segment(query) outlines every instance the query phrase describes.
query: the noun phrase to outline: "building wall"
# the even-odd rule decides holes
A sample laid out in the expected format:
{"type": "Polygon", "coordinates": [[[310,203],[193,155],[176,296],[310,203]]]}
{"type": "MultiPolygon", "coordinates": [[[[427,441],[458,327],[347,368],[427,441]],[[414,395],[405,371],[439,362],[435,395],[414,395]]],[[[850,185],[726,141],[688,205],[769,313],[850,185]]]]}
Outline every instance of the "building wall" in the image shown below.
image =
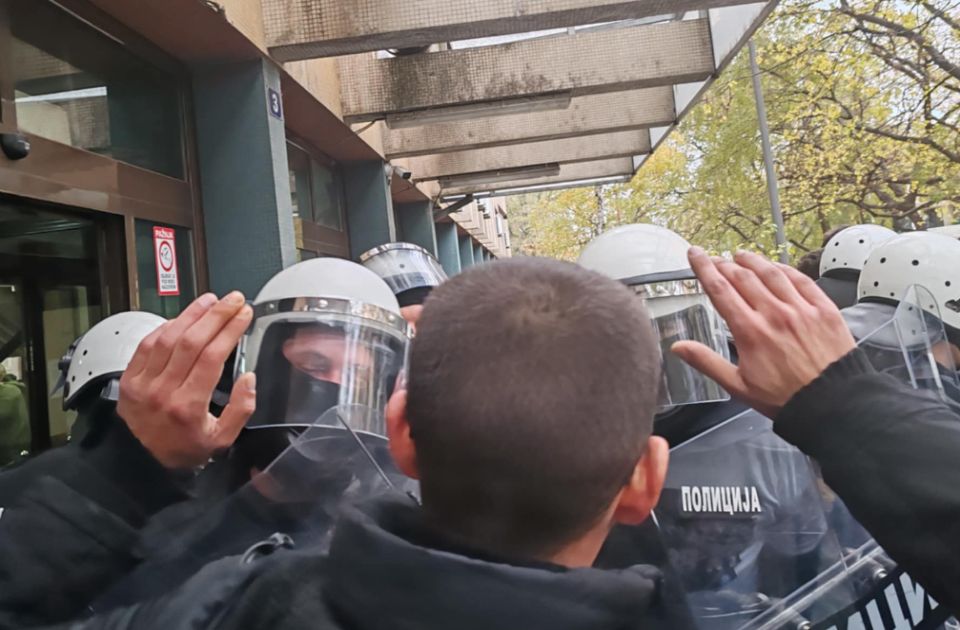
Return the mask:
{"type": "Polygon", "coordinates": [[[267,51],[264,29],[262,6],[261,0],[218,0],[223,7],[227,18],[232,25],[240,31],[252,42],[263,51],[267,51]]]}
{"type": "Polygon", "coordinates": [[[340,80],[335,59],[313,59],[286,63],[283,68],[314,96],[321,103],[342,120],[342,109],[340,97],[340,80]]]}

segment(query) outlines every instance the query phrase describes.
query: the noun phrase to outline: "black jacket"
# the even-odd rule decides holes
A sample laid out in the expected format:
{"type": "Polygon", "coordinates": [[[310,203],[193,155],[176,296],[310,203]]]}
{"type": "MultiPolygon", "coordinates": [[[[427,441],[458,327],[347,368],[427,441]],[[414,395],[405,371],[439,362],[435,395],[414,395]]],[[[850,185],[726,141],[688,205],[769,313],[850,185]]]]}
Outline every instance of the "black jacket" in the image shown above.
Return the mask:
{"type": "Polygon", "coordinates": [[[960,417],[933,395],[907,387],[891,377],[876,372],[859,349],[837,362],[789,401],[773,424],[777,433],[817,460],[825,480],[847,505],[852,513],[887,552],[941,604],[960,614],[960,417]]]}
{"type": "Polygon", "coordinates": [[[544,563],[515,564],[458,547],[423,523],[422,511],[403,499],[374,501],[361,509],[346,509],[332,543],[329,557],[292,554],[292,560],[279,563],[261,577],[253,581],[216,628],[297,630],[307,628],[348,628],[352,630],[496,629],[553,630],[656,628],[683,628],[691,625],[685,609],[677,602],[664,602],[661,572],[652,566],[638,566],[623,570],[567,569],[544,563]]]}
{"type": "Polygon", "coordinates": [[[381,499],[344,512],[328,554],[310,549],[278,552],[252,561],[230,557],[211,564],[176,591],[156,600],[109,613],[69,627],[73,630],[166,630],[170,628],[269,630],[482,630],[515,628],[519,630],[626,630],[637,628],[684,630],[694,626],[682,599],[668,601],[661,571],[651,566],[637,566],[622,570],[568,569],[545,563],[511,564],[488,555],[466,550],[445,539],[422,521],[422,511],[404,498],[381,499]]]}
{"type": "Polygon", "coordinates": [[[85,437],[82,444],[65,447],[60,452],[26,463],[9,473],[19,484],[0,517],[0,628],[23,628],[67,620],[76,617],[94,597],[140,562],[136,549],[139,529],[154,512],[186,498],[182,482],[159,465],[117,417],[104,430],[85,437]]]}

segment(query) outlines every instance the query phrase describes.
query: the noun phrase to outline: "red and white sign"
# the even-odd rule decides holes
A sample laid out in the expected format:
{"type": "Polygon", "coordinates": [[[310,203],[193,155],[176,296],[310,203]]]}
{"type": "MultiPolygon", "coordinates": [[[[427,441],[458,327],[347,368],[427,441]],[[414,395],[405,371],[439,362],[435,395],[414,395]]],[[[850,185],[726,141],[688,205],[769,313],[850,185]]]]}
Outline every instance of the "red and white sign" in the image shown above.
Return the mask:
{"type": "Polygon", "coordinates": [[[180,294],[176,257],[175,240],[175,230],[171,228],[157,226],[153,227],[155,258],[157,273],[158,296],[175,296],[180,294]]]}

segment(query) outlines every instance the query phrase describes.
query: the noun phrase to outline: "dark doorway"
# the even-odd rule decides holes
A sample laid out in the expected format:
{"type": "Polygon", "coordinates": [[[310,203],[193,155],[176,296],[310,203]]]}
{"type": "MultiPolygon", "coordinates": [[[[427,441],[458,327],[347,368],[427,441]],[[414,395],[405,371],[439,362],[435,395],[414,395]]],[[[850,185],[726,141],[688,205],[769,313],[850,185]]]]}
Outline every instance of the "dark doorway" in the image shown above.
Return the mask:
{"type": "Polygon", "coordinates": [[[123,291],[125,280],[119,278],[117,261],[125,260],[121,252],[109,252],[122,240],[111,235],[122,229],[122,219],[99,213],[77,213],[20,201],[14,198],[0,197],[0,366],[0,466],[22,456],[66,442],[75,417],[62,409],[62,395],[50,393],[58,378],[58,362],[70,343],[111,311],[103,297],[111,292],[123,291]],[[107,259],[112,260],[113,272],[105,273],[107,259]],[[113,275],[113,282],[107,283],[105,275],[113,275]]]}

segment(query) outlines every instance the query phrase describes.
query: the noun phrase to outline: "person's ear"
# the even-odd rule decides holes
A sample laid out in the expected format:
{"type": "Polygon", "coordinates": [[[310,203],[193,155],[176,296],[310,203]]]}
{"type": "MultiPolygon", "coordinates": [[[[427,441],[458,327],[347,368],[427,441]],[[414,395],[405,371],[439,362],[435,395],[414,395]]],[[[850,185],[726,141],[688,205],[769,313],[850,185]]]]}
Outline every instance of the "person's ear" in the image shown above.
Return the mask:
{"type": "Polygon", "coordinates": [[[662,437],[653,436],[648,439],[646,450],[642,458],[638,461],[628,482],[619,494],[613,516],[615,522],[627,525],[638,525],[647,519],[658,502],[666,477],[669,458],[669,445],[662,437]]]}
{"type": "Polygon", "coordinates": [[[399,388],[391,397],[386,408],[386,422],[390,453],[398,469],[407,476],[413,479],[419,479],[415,446],[407,416],[407,391],[399,388]]]}

